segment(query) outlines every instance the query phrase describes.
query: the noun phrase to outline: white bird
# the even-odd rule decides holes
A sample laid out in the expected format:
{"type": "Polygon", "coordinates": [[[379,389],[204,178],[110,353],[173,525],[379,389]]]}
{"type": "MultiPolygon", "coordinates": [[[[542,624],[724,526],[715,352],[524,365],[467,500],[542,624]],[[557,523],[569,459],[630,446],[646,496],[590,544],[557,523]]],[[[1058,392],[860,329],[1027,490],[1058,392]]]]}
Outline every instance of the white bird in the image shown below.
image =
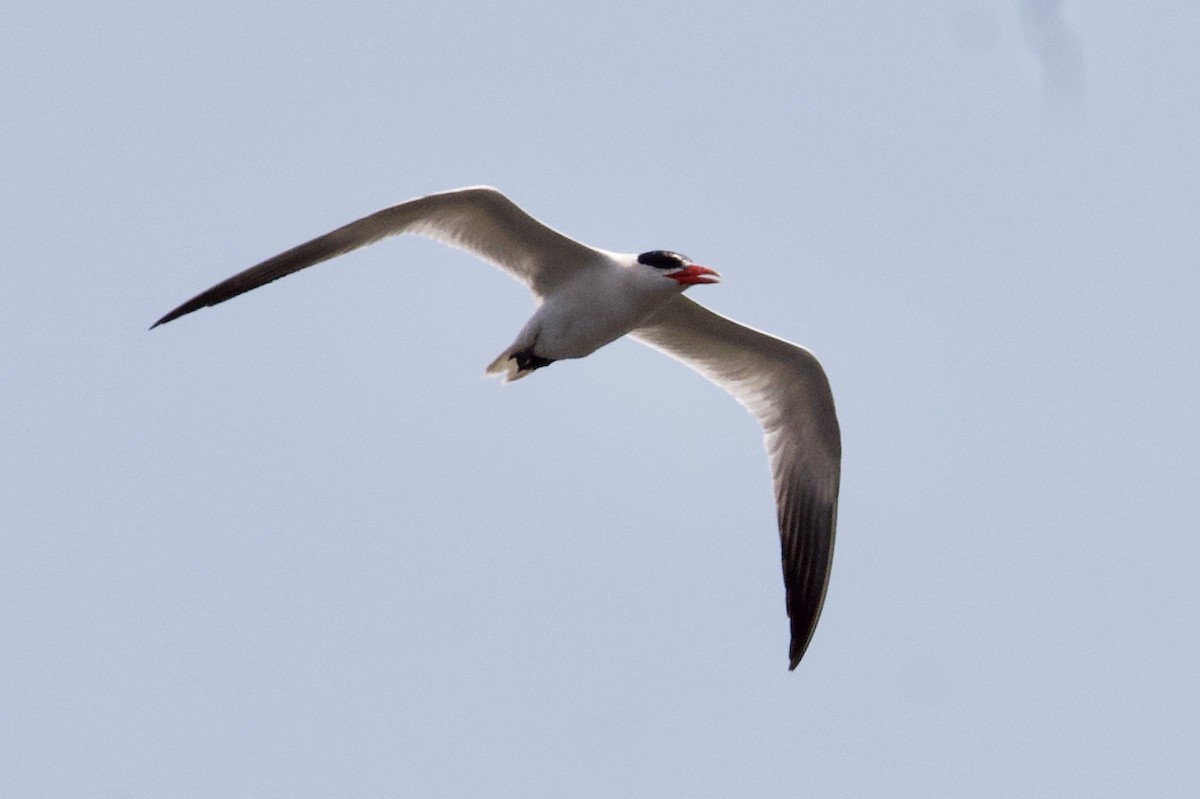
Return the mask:
{"type": "Polygon", "coordinates": [[[582,358],[626,334],[686,364],[732,395],[762,423],[774,481],[787,608],[791,629],[789,668],[795,669],[808,647],[822,609],[832,562],[841,459],[840,434],[830,387],[818,360],[805,348],[723,317],[682,296],[688,286],[718,282],[719,274],[675,252],[656,250],[635,254],[608,252],[578,242],[535,220],[493,187],[472,187],[420,197],[374,213],[275,256],[216,285],[167,313],[152,328],[199,309],[217,304],[292,273],[392,235],[414,232],[470,252],[506,271],[529,286],[539,307],[511,344],[487,368],[487,373],[502,375],[505,382],[519,379],[558,360],[582,358]]]}

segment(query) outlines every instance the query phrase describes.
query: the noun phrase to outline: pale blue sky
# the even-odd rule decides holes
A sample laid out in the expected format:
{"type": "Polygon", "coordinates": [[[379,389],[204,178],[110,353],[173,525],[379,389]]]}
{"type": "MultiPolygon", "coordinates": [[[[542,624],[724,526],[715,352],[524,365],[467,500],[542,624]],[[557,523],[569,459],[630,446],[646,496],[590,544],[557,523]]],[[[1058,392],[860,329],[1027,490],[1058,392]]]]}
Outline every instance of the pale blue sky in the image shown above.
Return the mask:
{"type": "Polygon", "coordinates": [[[1200,242],[1200,15],[1192,3],[1031,2],[600,4],[59,4],[16,1],[0,25],[0,217],[6,247],[0,337],[0,795],[17,797],[576,796],[1192,796],[1200,776],[1198,321],[1200,242]],[[717,310],[811,347],[826,365],[839,407],[845,452],[837,557],[822,623],[800,668],[786,672],[787,629],[767,465],[756,425],[731,399],[663,356],[627,341],[507,387],[479,377],[532,310],[524,288],[463,254],[413,238],[390,241],[153,331],[146,326],[193,293],[273,253],[376,209],[426,192],[490,182],[553,227],[612,250],[676,249],[722,271],[726,282],[691,294],[717,310]]]}

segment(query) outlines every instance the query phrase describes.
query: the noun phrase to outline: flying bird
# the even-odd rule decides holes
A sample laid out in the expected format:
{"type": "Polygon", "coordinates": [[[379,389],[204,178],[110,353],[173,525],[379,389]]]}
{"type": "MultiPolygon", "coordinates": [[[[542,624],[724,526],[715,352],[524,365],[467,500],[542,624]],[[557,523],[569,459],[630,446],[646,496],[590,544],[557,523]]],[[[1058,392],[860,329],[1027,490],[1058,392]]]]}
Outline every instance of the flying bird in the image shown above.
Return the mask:
{"type": "Polygon", "coordinates": [[[688,287],[719,282],[719,273],[671,250],[653,250],[634,255],[607,251],[582,244],[537,221],[493,187],[470,187],[421,197],[381,210],[252,266],[192,298],[160,318],[153,328],[204,307],[212,306],[300,270],[395,234],[416,233],[467,251],[503,269],[530,288],[538,307],[513,341],[486,369],[506,382],[521,379],[560,360],[582,358],[625,334],[684,363],[732,395],[761,422],[773,477],[790,632],[789,669],[795,669],[810,643],[824,602],[833,556],[841,454],[840,434],[830,387],[820,363],[807,349],[717,314],[684,296],[688,287]]]}

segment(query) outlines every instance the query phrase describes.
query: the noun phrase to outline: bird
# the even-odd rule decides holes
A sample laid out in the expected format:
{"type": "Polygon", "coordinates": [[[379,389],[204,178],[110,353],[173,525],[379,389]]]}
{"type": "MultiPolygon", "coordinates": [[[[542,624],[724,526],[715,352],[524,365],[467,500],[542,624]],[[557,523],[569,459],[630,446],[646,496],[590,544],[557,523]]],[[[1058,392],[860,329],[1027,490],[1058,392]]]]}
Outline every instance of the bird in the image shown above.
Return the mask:
{"type": "Polygon", "coordinates": [[[761,423],[773,481],[787,614],[790,622],[789,670],[795,670],[808,648],[822,611],[832,566],[840,479],[841,439],[831,388],[821,364],[808,349],[714,313],[683,294],[688,288],[720,282],[720,273],[672,250],[651,250],[635,254],[606,251],[578,242],[532,217],[494,187],[476,186],[425,195],[378,211],[260,262],[196,295],[158,319],[152,329],[204,307],[213,306],[301,270],[396,234],[415,233],[466,251],[506,271],[529,288],[538,307],[511,344],[488,365],[485,372],[510,383],[562,360],[582,358],[626,335],[681,362],[733,396],[761,423]]]}

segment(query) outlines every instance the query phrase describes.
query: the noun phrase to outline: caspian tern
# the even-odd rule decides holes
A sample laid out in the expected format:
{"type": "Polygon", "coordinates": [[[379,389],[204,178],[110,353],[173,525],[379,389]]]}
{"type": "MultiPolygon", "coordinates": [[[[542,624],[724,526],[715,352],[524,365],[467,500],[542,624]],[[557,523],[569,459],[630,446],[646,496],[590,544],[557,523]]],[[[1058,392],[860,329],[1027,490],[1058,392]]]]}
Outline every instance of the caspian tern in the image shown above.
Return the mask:
{"type": "Polygon", "coordinates": [[[495,188],[472,187],[420,197],[374,213],[259,263],[208,289],[163,316],[152,327],[224,301],[305,268],[392,235],[414,232],[470,252],[500,267],[529,286],[539,307],[514,340],[486,369],[511,382],[559,360],[582,358],[626,334],[688,365],[733,396],[762,423],[774,481],[790,631],[789,669],[795,669],[808,647],[822,609],[832,562],[841,459],[840,434],[830,387],[818,360],[805,348],[723,317],[682,296],[687,287],[718,282],[719,274],[675,252],[658,249],[634,255],[604,251],[573,240],[531,217],[495,188]]]}

